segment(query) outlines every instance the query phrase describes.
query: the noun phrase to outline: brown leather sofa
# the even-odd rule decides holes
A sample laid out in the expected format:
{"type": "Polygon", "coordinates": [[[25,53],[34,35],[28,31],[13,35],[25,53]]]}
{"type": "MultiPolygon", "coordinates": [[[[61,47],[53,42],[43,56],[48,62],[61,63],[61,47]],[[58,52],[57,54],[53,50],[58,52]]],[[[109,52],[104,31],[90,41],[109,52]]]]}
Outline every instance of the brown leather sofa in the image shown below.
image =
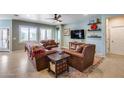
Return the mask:
{"type": "Polygon", "coordinates": [[[79,47],[82,47],[82,50],[79,52],[75,51],[77,50],[64,49],[64,53],[65,52],[71,55],[69,62],[69,65],[73,67],[82,72],[88,67],[93,64],[95,52],[95,45],[93,44],[84,44],[79,47]]]}
{"type": "Polygon", "coordinates": [[[25,47],[25,51],[27,51],[28,58],[31,63],[33,64],[34,68],[38,71],[42,70],[46,68],[48,68],[49,62],[50,61],[47,56],[48,55],[56,52],[56,50],[54,49],[50,50],[44,49],[44,47],[40,45],[41,44],[34,42],[36,43],[32,42],[28,43],[30,42],[26,43],[25,47]]]}
{"type": "Polygon", "coordinates": [[[59,43],[56,43],[55,40],[41,40],[40,42],[45,48],[50,50],[51,49],[53,48],[58,47],[59,43]]]}

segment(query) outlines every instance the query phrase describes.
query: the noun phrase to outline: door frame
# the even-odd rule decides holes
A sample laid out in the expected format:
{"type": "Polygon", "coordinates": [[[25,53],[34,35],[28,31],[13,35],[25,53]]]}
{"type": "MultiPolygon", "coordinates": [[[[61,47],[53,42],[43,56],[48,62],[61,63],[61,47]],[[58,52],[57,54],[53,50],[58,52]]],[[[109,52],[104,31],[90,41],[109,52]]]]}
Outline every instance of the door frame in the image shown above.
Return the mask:
{"type": "Polygon", "coordinates": [[[111,43],[110,45],[111,41],[111,33],[110,35],[111,31],[110,33],[109,22],[110,18],[119,17],[124,17],[124,16],[112,16],[110,17],[106,17],[105,24],[106,25],[105,32],[105,45],[106,49],[105,47],[106,54],[112,54],[111,51],[111,43]]]}
{"type": "Polygon", "coordinates": [[[106,27],[105,30],[106,28],[105,33],[105,43],[106,49],[105,47],[106,54],[110,54],[110,35],[109,22],[109,18],[108,16],[105,20],[106,22],[105,23],[106,27]]]}

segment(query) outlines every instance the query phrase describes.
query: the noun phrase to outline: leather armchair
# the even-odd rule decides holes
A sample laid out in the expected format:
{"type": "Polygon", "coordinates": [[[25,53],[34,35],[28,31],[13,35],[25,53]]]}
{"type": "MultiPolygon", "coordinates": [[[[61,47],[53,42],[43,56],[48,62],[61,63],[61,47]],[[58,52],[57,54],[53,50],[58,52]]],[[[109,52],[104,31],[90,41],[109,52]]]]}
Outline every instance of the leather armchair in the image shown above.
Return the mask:
{"type": "Polygon", "coordinates": [[[87,44],[83,46],[83,49],[81,53],[71,50],[67,49],[64,49],[64,53],[65,52],[71,55],[69,62],[69,65],[82,72],[91,65],[93,64],[95,52],[95,45],[91,44],[87,44]]]}

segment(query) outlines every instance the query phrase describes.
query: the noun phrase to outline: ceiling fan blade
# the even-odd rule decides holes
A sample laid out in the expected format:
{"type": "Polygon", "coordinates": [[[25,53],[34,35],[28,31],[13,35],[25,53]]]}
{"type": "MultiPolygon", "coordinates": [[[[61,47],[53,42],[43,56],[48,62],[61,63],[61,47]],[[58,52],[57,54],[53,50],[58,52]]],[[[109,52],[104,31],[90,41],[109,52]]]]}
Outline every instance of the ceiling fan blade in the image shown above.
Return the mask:
{"type": "Polygon", "coordinates": [[[50,19],[55,21],[52,23],[58,22],[56,21],[61,22],[63,21],[58,19],[61,18],[61,15],[56,14],[55,13],[53,18],[47,18],[45,19],[50,19]]]}
{"type": "Polygon", "coordinates": [[[62,15],[58,15],[58,20],[61,16],[62,15]]]}

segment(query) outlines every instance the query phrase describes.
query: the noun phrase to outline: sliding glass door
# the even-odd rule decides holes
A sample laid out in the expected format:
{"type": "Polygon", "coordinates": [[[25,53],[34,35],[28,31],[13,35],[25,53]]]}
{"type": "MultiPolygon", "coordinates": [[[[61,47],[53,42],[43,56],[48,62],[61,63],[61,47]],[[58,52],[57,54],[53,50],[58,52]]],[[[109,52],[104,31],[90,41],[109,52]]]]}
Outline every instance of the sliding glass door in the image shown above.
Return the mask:
{"type": "Polygon", "coordinates": [[[0,28],[0,51],[8,51],[9,49],[9,29],[7,28],[0,28]]]}

